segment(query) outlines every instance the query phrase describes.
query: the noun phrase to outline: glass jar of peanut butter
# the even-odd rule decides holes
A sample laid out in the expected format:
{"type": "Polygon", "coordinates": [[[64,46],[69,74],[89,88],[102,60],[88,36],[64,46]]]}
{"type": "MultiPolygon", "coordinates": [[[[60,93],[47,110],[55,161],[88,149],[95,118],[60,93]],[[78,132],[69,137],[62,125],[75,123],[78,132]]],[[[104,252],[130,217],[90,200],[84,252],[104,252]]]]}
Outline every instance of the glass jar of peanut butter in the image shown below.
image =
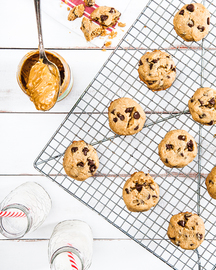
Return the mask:
{"type": "MultiPolygon", "coordinates": [[[[52,51],[46,51],[47,58],[57,66],[59,70],[61,78],[59,95],[57,101],[60,101],[66,97],[70,92],[73,86],[73,77],[72,72],[69,66],[63,57],[57,53],[52,51]]],[[[39,52],[38,50],[34,50],[27,53],[21,60],[18,66],[17,75],[17,80],[20,87],[26,95],[27,93],[27,85],[31,68],[39,61],[39,52]]]]}

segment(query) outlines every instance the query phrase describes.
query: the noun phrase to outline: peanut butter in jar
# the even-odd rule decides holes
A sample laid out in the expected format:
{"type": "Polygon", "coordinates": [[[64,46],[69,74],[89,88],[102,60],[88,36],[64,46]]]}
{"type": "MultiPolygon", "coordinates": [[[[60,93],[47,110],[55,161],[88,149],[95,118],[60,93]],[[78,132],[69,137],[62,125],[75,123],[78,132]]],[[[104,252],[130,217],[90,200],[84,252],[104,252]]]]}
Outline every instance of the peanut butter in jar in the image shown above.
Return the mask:
{"type": "MultiPolygon", "coordinates": [[[[49,75],[43,68],[45,67],[36,65],[39,60],[39,52],[38,50],[32,51],[26,54],[21,60],[18,67],[17,76],[17,80],[20,87],[24,93],[28,95],[35,105],[36,109],[41,110],[48,110],[52,105],[51,103],[53,99],[51,98],[54,91],[49,91],[49,95],[44,92],[44,95],[40,95],[40,90],[34,90],[35,92],[30,91],[33,89],[31,83],[29,80],[35,83],[40,80],[42,70],[44,71],[43,76],[47,79],[49,75]],[[40,70],[40,73],[35,73],[37,74],[30,77],[30,73],[32,68],[40,70]],[[45,106],[41,106],[42,103],[45,106]]],[[[60,85],[60,89],[58,99],[57,101],[59,101],[66,97],[70,92],[72,88],[73,84],[73,77],[70,69],[67,63],[64,58],[55,52],[50,52],[46,51],[47,58],[52,62],[58,67],[61,78],[60,85]]],[[[39,82],[44,86],[42,81],[39,82]]]]}

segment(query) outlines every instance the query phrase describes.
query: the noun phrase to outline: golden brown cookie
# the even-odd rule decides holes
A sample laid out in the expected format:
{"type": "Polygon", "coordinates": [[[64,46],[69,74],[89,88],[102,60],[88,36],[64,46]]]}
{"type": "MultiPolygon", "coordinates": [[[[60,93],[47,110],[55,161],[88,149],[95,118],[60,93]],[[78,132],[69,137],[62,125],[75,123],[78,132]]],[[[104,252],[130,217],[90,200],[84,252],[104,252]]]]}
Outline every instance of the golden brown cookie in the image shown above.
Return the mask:
{"type": "Polygon", "coordinates": [[[176,67],[174,62],[169,54],[165,52],[163,52],[159,50],[153,50],[155,51],[145,53],[141,58],[138,65],[139,65],[138,70],[140,80],[142,80],[147,86],[147,87],[153,91],[157,91],[164,90],[170,87],[174,81],[176,77],[176,67]]]}
{"type": "Polygon", "coordinates": [[[133,174],[131,176],[126,182],[123,188],[123,199],[129,211],[136,212],[140,212],[147,211],[158,203],[159,199],[159,187],[152,177],[148,174],[146,174],[141,171],[140,172],[136,172],[133,174]]]}
{"type": "Polygon", "coordinates": [[[116,24],[117,21],[121,15],[121,13],[114,8],[113,7],[101,6],[97,8],[90,14],[91,19],[92,19],[99,22],[99,24],[104,26],[109,27],[116,24]]]}
{"type": "Polygon", "coordinates": [[[142,108],[137,102],[132,99],[124,97],[125,98],[120,98],[113,101],[111,103],[108,109],[109,124],[111,129],[116,133],[120,135],[131,135],[137,133],[143,128],[146,118],[145,113],[142,108]]]}
{"type": "Polygon", "coordinates": [[[197,154],[197,145],[194,139],[189,133],[184,130],[173,130],[168,132],[158,146],[159,154],[160,157],[163,163],[167,166],[172,168],[173,167],[181,168],[187,165],[191,162],[193,161],[197,154]]]}
{"type": "Polygon", "coordinates": [[[191,250],[195,249],[204,241],[205,233],[205,226],[203,220],[196,214],[194,214],[190,212],[183,212],[172,216],[170,220],[168,229],[167,234],[172,243],[176,245],[181,247],[182,249],[191,250]]]}
{"type": "Polygon", "coordinates": [[[101,34],[103,30],[104,29],[100,26],[95,24],[85,17],[83,17],[82,21],[81,28],[80,28],[84,34],[85,37],[87,41],[90,41],[101,34]]]}
{"type": "Polygon", "coordinates": [[[90,145],[81,140],[82,141],[73,141],[73,142],[66,150],[63,160],[63,166],[65,171],[67,175],[77,180],[83,181],[84,180],[94,175],[96,172],[99,166],[99,161],[96,150],[90,145]]]}
{"type": "Polygon", "coordinates": [[[210,196],[214,199],[216,199],[216,166],[215,166],[208,175],[205,182],[207,189],[208,192],[210,196]]]}
{"type": "Polygon", "coordinates": [[[69,14],[68,15],[68,20],[70,21],[74,21],[76,18],[81,17],[82,17],[84,12],[85,8],[83,4],[79,4],[81,5],[76,6],[70,10],[69,14]]]}
{"type": "Polygon", "coordinates": [[[193,119],[198,122],[204,125],[214,125],[216,122],[216,90],[213,89],[208,87],[204,87],[206,88],[201,88],[197,89],[193,96],[189,99],[188,106],[193,119]]]}
{"type": "Polygon", "coordinates": [[[85,5],[90,7],[95,5],[95,0],[84,0],[85,5]]]}
{"type": "Polygon", "coordinates": [[[186,41],[198,41],[202,39],[207,35],[209,31],[210,19],[210,14],[209,12],[202,4],[198,3],[194,3],[190,4],[187,4],[182,7],[176,14],[173,21],[174,27],[175,30],[178,35],[186,41]]]}

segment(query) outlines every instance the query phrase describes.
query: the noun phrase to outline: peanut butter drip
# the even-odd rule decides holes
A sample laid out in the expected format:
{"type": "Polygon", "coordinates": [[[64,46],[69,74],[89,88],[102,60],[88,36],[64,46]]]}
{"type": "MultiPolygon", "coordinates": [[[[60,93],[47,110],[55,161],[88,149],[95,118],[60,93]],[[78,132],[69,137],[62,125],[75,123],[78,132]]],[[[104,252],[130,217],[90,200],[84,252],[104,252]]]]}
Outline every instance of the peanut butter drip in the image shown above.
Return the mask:
{"type": "Polygon", "coordinates": [[[59,77],[55,69],[54,68],[51,72],[48,66],[42,62],[42,58],[38,60],[40,61],[33,65],[30,71],[27,86],[26,93],[30,96],[30,100],[34,103],[37,110],[43,110],[45,111],[51,109],[54,105],[56,101],[58,96],[59,86],[59,77]]]}

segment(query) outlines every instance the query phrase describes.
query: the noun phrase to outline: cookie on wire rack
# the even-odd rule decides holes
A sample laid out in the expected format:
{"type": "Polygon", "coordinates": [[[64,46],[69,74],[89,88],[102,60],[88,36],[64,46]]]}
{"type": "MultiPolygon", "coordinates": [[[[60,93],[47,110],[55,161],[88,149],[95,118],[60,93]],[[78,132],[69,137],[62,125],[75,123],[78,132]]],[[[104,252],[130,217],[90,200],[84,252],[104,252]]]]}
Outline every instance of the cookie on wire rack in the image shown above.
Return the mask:
{"type": "Polygon", "coordinates": [[[183,249],[189,250],[193,250],[200,246],[204,240],[205,234],[205,226],[203,221],[201,217],[200,217],[196,214],[189,212],[183,212],[172,216],[170,220],[167,232],[167,234],[172,243],[176,245],[176,246],[180,246],[183,249]]]}
{"type": "Polygon", "coordinates": [[[215,166],[208,175],[205,182],[207,189],[208,192],[210,196],[214,199],[216,199],[216,166],[215,166]]]}
{"type": "Polygon", "coordinates": [[[138,66],[139,64],[138,71],[140,80],[144,82],[147,86],[147,87],[153,91],[156,91],[165,90],[170,87],[173,83],[176,77],[176,66],[172,58],[168,53],[160,51],[161,50],[153,50],[155,51],[145,53],[141,58],[139,61],[138,66]]]}
{"type": "Polygon", "coordinates": [[[77,180],[82,181],[87,179],[95,174],[99,166],[99,161],[97,153],[95,149],[90,145],[86,143],[82,140],[78,141],[73,141],[71,145],[66,149],[63,160],[63,167],[65,171],[68,176],[77,180]]]}
{"type": "Polygon", "coordinates": [[[194,3],[190,4],[185,5],[175,14],[173,22],[174,28],[177,34],[186,41],[198,41],[202,39],[207,35],[209,31],[210,19],[210,15],[209,11],[205,8],[205,6],[200,3],[194,3]]]}

